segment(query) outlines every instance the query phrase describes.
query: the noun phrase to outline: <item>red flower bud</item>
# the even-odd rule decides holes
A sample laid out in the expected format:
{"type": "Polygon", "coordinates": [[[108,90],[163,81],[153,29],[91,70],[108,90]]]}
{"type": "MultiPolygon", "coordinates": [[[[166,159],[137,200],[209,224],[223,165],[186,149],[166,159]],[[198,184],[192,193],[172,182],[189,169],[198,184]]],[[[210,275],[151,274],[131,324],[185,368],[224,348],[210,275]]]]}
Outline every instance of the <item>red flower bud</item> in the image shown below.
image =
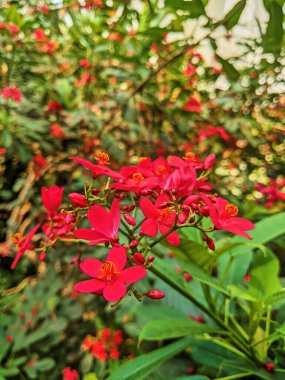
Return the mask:
{"type": "Polygon", "coordinates": [[[207,157],[206,157],[205,161],[204,166],[206,170],[212,166],[213,166],[214,163],[216,159],[216,155],[215,154],[211,154],[207,157]]]}
{"type": "Polygon", "coordinates": [[[101,189],[99,188],[95,188],[91,190],[92,195],[96,196],[97,195],[101,192],[101,189]]]}
{"type": "Polygon", "coordinates": [[[124,217],[127,223],[132,226],[136,226],[136,222],[134,218],[129,214],[124,214],[124,217]]]}
{"type": "Polygon", "coordinates": [[[195,367],[191,367],[187,368],[187,373],[190,374],[190,375],[195,373],[196,371],[195,367]]]}
{"type": "Polygon", "coordinates": [[[119,200],[120,200],[124,199],[125,195],[124,193],[118,193],[120,194],[115,194],[115,197],[119,200]]]}
{"type": "Polygon", "coordinates": [[[133,258],[132,256],[134,262],[138,265],[143,265],[145,261],[145,259],[143,255],[139,252],[136,252],[133,256],[133,258]]]}
{"type": "Polygon", "coordinates": [[[164,293],[159,290],[152,290],[144,294],[148,297],[154,299],[160,299],[165,297],[165,293],[164,293]]]}
{"type": "Polygon", "coordinates": [[[188,273],[184,273],[184,278],[186,282],[188,282],[192,280],[192,276],[188,273]]]}
{"type": "Polygon", "coordinates": [[[247,274],[243,277],[243,280],[247,282],[251,280],[251,276],[249,273],[247,274]]]}
{"type": "Polygon", "coordinates": [[[267,372],[273,372],[275,368],[275,367],[274,363],[270,363],[266,362],[264,363],[265,369],[267,372]]]}
{"type": "Polygon", "coordinates": [[[73,205],[79,207],[87,207],[87,203],[85,199],[84,195],[77,193],[69,193],[68,196],[73,205]]]}
{"type": "Polygon", "coordinates": [[[44,261],[46,257],[46,253],[45,252],[41,252],[39,256],[39,260],[42,261],[44,261]]]}
{"type": "Polygon", "coordinates": [[[152,194],[153,190],[149,189],[144,189],[140,191],[140,194],[144,196],[152,194]]]}
{"type": "Polygon", "coordinates": [[[210,216],[209,215],[209,207],[207,206],[202,206],[200,210],[200,214],[206,217],[210,216]]]}
{"type": "Polygon", "coordinates": [[[172,205],[172,202],[163,202],[156,208],[161,209],[168,207],[172,205]]]}
{"type": "Polygon", "coordinates": [[[138,246],[139,245],[139,241],[137,240],[132,240],[129,245],[130,248],[134,248],[138,246]]]}
{"type": "Polygon", "coordinates": [[[8,335],[5,340],[7,341],[5,342],[9,342],[8,343],[13,341],[13,337],[10,335],[8,335]]]}
{"type": "Polygon", "coordinates": [[[124,208],[125,211],[130,212],[137,206],[135,205],[125,205],[124,208]]]}
{"type": "Polygon", "coordinates": [[[195,321],[199,323],[204,323],[204,318],[200,315],[199,315],[195,317],[195,321]]]}
{"type": "Polygon", "coordinates": [[[215,251],[215,244],[213,240],[212,239],[208,239],[210,240],[207,240],[207,245],[210,250],[215,251]]]}
{"type": "Polygon", "coordinates": [[[149,256],[147,260],[148,263],[150,263],[154,261],[155,260],[155,256],[149,256]]]}

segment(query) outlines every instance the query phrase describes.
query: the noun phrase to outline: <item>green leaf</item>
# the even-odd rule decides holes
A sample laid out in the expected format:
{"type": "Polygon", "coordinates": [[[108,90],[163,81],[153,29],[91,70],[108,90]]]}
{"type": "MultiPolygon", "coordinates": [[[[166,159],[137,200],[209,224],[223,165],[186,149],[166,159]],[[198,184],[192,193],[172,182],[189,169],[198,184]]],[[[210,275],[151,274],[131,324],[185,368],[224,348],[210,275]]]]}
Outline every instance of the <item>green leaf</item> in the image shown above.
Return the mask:
{"type": "Polygon", "coordinates": [[[279,261],[268,248],[265,253],[260,251],[254,254],[253,259],[253,267],[251,271],[251,278],[249,284],[249,293],[253,295],[261,301],[266,302],[271,295],[280,291],[281,289],[281,285],[278,277],[279,271],[279,261]]]}
{"type": "Polygon", "coordinates": [[[13,139],[11,134],[9,130],[8,129],[4,129],[2,136],[3,142],[4,147],[8,149],[9,148],[11,147],[13,143],[13,139]]]}
{"type": "Polygon", "coordinates": [[[132,360],[125,363],[112,373],[108,378],[108,380],[141,380],[146,378],[150,374],[163,364],[164,362],[173,357],[185,349],[190,344],[191,340],[188,338],[184,338],[174,343],[170,344],[165,347],[155,350],[150,353],[141,355],[132,360]]]}
{"type": "Polygon", "coordinates": [[[181,263],[181,269],[191,274],[193,278],[215,289],[224,294],[229,295],[228,291],[216,281],[216,279],[209,275],[193,263],[188,263],[185,262],[181,263]]]}
{"type": "Polygon", "coordinates": [[[223,58],[217,54],[216,53],[216,58],[218,62],[220,62],[222,66],[225,73],[229,79],[229,80],[233,81],[237,80],[240,76],[239,72],[237,71],[233,65],[223,58]]]}
{"type": "Polygon", "coordinates": [[[244,9],[246,4],[246,0],[241,0],[228,12],[222,20],[218,22],[219,25],[223,25],[225,26],[227,30],[229,30],[238,23],[240,17],[244,9]]]}
{"type": "Polygon", "coordinates": [[[55,362],[54,359],[50,358],[45,358],[36,362],[34,367],[40,372],[44,372],[49,370],[53,368],[55,366],[55,362]]]}
{"type": "Polygon", "coordinates": [[[271,1],[269,8],[270,17],[265,34],[263,36],[262,43],[265,53],[278,53],[281,51],[283,36],[283,15],[282,6],[275,1],[271,1]]]}
{"type": "Polygon", "coordinates": [[[4,376],[8,377],[17,375],[18,373],[19,375],[19,369],[17,368],[11,367],[13,368],[0,368],[0,376],[4,376]]]}
{"type": "MultiPolygon", "coordinates": [[[[223,251],[223,255],[218,258],[218,269],[219,277],[222,278],[226,270],[227,274],[225,283],[230,284],[235,284],[241,282],[248,269],[250,263],[252,259],[254,246],[246,239],[240,236],[236,236],[231,238],[230,242],[233,246],[229,248],[227,252],[223,251]],[[238,244],[242,244],[239,247],[238,244]]],[[[284,222],[285,216],[285,211],[265,218],[257,223],[254,230],[250,231],[250,235],[253,237],[252,242],[256,244],[264,244],[272,240],[285,233],[285,226],[284,222]]],[[[217,244],[217,251],[224,248],[225,241],[217,244]]]]}
{"type": "Polygon", "coordinates": [[[270,295],[266,300],[265,298],[265,304],[268,305],[280,306],[281,303],[283,305],[285,301],[285,288],[284,288],[279,291],[270,295]]]}
{"type": "Polygon", "coordinates": [[[193,336],[208,333],[221,332],[217,327],[199,323],[188,319],[184,320],[178,319],[163,319],[161,320],[154,320],[147,323],[143,328],[140,335],[139,340],[160,340],[176,338],[187,336],[193,336]]]}
{"type": "Polygon", "coordinates": [[[190,17],[197,18],[200,16],[205,14],[204,4],[203,4],[202,0],[189,0],[191,1],[185,0],[166,0],[165,5],[173,9],[178,10],[182,10],[187,11],[190,13],[190,17]]]}

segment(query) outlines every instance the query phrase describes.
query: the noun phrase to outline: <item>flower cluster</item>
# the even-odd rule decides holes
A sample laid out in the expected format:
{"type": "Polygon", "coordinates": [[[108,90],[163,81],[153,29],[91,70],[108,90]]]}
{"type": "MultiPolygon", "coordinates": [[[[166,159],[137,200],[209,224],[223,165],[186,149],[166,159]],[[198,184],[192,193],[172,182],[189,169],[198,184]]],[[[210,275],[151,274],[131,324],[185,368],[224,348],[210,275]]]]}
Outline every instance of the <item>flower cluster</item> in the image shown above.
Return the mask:
{"type": "Polygon", "coordinates": [[[120,357],[120,353],[119,349],[123,342],[122,330],[116,330],[114,331],[109,328],[106,328],[99,331],[96,337],[90,335],[86,336],[82,344],[82,349],[89,352],[97,359],[101,361],[105,361],[108,359],[118,360],[120,357]]]}
{"type": "Polygon", "coordinates": [[[269,183],[267,186],[259,183],[254,184],[256,190],[257,190],[264,195],[266,200],[265,207],[269,209],[277,202],[281,202],[285,200],[285,178],[283,178],[279,180],[275,180],[271,178],[269,179],[269,183]]]}
{"type": "MultiPolygon", "coordinates": [[[[95,155],[96,164],[78,157],[71,157],[71,159],[87,168],[93,177],[89,186],[85,186],[84,194],[72,193],[67,194],[72,204],[68,208],[58,211],[62,201],[64,189],[54,185],[49,188],[42,187],[42,200],[47,213],[47,220],[41,227],[46,239],[37,250],[43,254],[50,246],[56,247],[57,242],[69,244],[75,242],[110,247],[105,260],[100,260],[94,256],[82,260],[81,256],[72,261],[78,263],[79,271],[90,277],[74,285],[74,290],[83,293],[90,293],[103,296],[108,302],[118,302],[128,293],[133,293],[139,301],[144,296],[154,299],[164,298],[165,294],[158,290],[151,290],[140,295],[133,285],[144,278],[151,267],[156,256],[149,256],[154,246],[164,240],[175,247],[180,244],[179,230],[183,228],[195,228],[201,230],[203,239],[211,251],[215,249],[214,240],[207,235],[215,230],[224,230],[251,239],[247,232],[255,227],[251,222],[238,216],[239,211],[237,206],[211,192],[212,188],[208,181],[208,176],[215,162],[215,155],[211,154],[203,161],[191,152],[186,152],[182,158],[177,156],[160,157],[152,161],[149,157],[141,158],[136,165],[124,166],[116,171],[109,167],[110,161],[109,155],[101,151],[95,155]],[[210,218],[214,226],[205,228],[203,218],[210,218]],[[95,189],[93,181],[97,181],[102,186],[95,189]],[[84,227],[80,222],[84,220],[84,227]]],[[[31,239],[40,226],[38,224],[28,235],[26,239],[19,238],[17,242],[19,250],[13,264],[13,269],[26,249],[30,248],[31,239]]],[[[187,274],[185,280],[191,280],[191,274],[187,274]]]]}
{"type": "Polygon", "coordinates": [[[18,87],[14,86],[8,86],[10,87],[5,87],[1,92],[1,96],[6,99],[11,99],[17,103],[21,103],[22,101],[22,93],[20,89],[18,87]]]}

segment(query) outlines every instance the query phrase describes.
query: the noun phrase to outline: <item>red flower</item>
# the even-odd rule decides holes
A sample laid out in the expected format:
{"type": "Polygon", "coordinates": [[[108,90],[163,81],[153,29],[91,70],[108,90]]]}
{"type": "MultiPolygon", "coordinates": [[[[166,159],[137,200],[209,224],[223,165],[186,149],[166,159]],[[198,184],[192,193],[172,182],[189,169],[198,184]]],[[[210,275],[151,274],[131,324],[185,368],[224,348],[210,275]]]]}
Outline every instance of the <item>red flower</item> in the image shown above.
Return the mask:
{"type": "Polygon", "coordinates": [[[34,38],[36,41],[40,41],[41,42],[46,40],[47,38],[43,29],[36,29],[34,32],[34,38]]]}
{"type": "Polygon", "coordinates": [[[14,100],[15,102],[20,103],[21,103],[22,99],[22,92],[15,86],[10,86],[4,88],[1,93],[2,97],[7,99],[10,98],[14,100]]]}
{"type": "Polygon", "coordinates": [[[91,64],[89,60],[85,59],[81,59],[80,62],[80,66],[84,68],[90,68],[91,66],[91,64]]]}
{"type": "Polygon", "coordinates": [[[5,155],[7,151],[5,148],[0,148],[0,155],[5,155]]]}
{"type": "Polygon", "coordinates": [[[252,239],[245,231],[254,229],[255,228],[254,224],[247,220],[243,218],[235,217],[238,213],[238,207],[221,198],[215,198],[215,206],[210,199],[203,194],[201,194],[202,200],[209,208],[210,219],[211,219],[216,229],[223,229],[230,232],[247,238],[252,239]]]}
{"type": "Polygon", "coordinates": [[[85,72],[86,73],[82,73],[80,79],[79,79],[75,82],[75,86],[78,87],[85,86],[89,83],[94,83],[95,81],[95,77],[90,74],[85,72]]]}
{"type": "Polygon", "coordinates": [[[184,75],[187,77],[191,77],[192,75],[196,73],[196,67],[191,64],[188,64],[185,69],[184,71],[184,75]]]}
{"type": "MultiPolygon", "coordinates": [[[[192,192],[196,184],[196,174],[195,170],[192,165],[186,164],[186,166],[180,167],[173,172],[167,179],[163,188],[165,190],[173,192],[173,194],[177,194],[182,197],[189,196],[192,192]]],[[[185,165],[185,161],[183,164],[185,165]]]]}
{"type": "Polygon", "coordinates": [[[64,108],[62,104],[56,101],[50,101],[47,106],[48,111],[51,112],[56,113],[60,113],[64,108]]]}
{"type": "Polygon", "coordinates": [[[71,369],[70,367],[67,367],[62,370],[63,380],[78,380],[80,379],[79,374],[75,369],[71,369]]]}
{"type": "Polygon", "coordinates": [[[55,215],[59,207],[62,202],[63,193],[65,188],[61,188],[56,185],[52,185],[49,189],[45,187],[41,188],[41,193],[43,204],[45,208],[48,212],[50,217],[56,216],[55,215]]]}
{"type": "MultiPolygon", "coordinates": [[[[174,209],[173,211],[170,207],[160,208],[161,204],[167,202],[169,199],[166,194],[161,194],[156,200],[154,205],[148,198],[142,198],[140,202],[140,207],[146,219],[142,224],[141,228],[141,232],[146,235],[151,236],[157,236],[158,230],[163,234],[170,230],[173,227],[176,215],[174,209]]],[[[168,235],[165,239],[168,243],[176,246],[180,244],[180,239],[178,233],[174,231],[168,235]]]]}
{"type": "Polygon", "coordinates": [[[52,123],[50,126],[50,132],[51,136],[52,136],[60,140],[66,137],[64,130],[60,127],[61,126],[57,123],[52,123]]]}
{"type": "Polygon", "coordinates": [[[18,34],[20,30],[18,26],[14,24],[10,23],[6,26],[6,29],[10,31],[14,34],[18,34]]]}
{"type": "Polygon", "coordinates": [[[124,247],[113,247],[109,252],[105,263],[104,263],[97,259],[93,258],[89,258],[83,261],[80,265],[80,269],[93,279],[87,280],[79,283],[74,286],[74,290],[84,293],[88,293],[103,294],[103,296],[107,301],[116,302],[125,296],[127,288],[126,289],[126,284],[130,284],[138,281],[145,277],[147,273],[146,269],[142,266],[132,266],[124,269],[127,261],[127,253],[124,247]]]}
{"type": "Polygon", "coordinates": [[[202,105],[200,101],[194,97],[190,97],[187,102],[184,106],[183,109],[188,112],[199,113],[202,111],[202,105]]]}
{"type": "Polygon", "coordinates": [[[95,205],[91,207],[87,214],[87,217],[91,225],[91,229],[86,228],[78,229],[73,233],[75,237],[83,239],[90,240],[89,245],[93,245],[98,244],[103,242],[107,242],[116,243],[119,239],[117,234],[120,224],[120,209],[118,200],[113,200],[109,213],[103,206],[95,205]]]}
{"type": "Polygon", "coordinates": [[[33,158],[33,162],[35,163],[35,174],[38,179],[41,173],[48,165],[47,161],[43,156],[39,155],[35,155],[33,158]]]}
{"type": "Polygon", "coordinates": [[[18,262],[22,256],[25,252],[27,250],[31,248],[31,244],[30,243],[33,237],[37,231],[40,226],[40,224],[37,224],[28,234],[24,240],[20,242],[20,248],[16,255],[16,256],[11,266],[11,269],[14,270],[18,262]]]}

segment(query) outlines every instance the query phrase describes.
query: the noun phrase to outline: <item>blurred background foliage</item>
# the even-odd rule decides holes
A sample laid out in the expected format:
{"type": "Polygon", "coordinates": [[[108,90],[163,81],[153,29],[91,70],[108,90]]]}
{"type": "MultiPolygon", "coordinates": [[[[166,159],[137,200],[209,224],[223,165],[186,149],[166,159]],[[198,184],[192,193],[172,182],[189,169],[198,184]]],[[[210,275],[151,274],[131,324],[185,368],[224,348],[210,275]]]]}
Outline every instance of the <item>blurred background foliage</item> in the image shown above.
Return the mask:
{"type": "MultiPolygon", "coordinates": [[[[100,150],[109,153],[113,168],[137,162],[138,158],[145,156],[155,157],[170,154],[192,154],[193,160],[206,157],[210,153],[217,154],[217,162],[211,178],[213,186],[219,193],[238,204],[244,216],[256,221],[283,210],[284,178],[284,69],[283,0],[266,0],[258,2],[266,14],[266,20],[255,19],[259,34],[237,39],[238,28],[250,2],[244,0],[233,2],[232,8],[222,14],[211,15],[209,11],[219,0],[174,0],[116,1],[112,0],[12,1],[2,0],[0,8],[0,90],[15,85],[21,92],[20,102],[0,95],[0,263],[1,287],[5,290],[0,299],[0,358],[6,363],[0,370],[0,378],[46,379],[46,371],[50,371],[50,379],[60,379],[62,368],[71,363],[85,374],[96,364],[98,379],[103,378],[118,363],[111,359],[108,367],[80,348],[85,335],[94,334],[110,322],[114,328],[124,328],[128,343],[124,349],[125,358],[139,351],[134,342],[144,321],[136,305],[121,308],[116,314],[98,300],[82,303],[72,292],[70,259],[75,252],[59,252],[52,258],[53,268],[47,270],[45,262],[36,267],[36,258],[30,252],[30,261],[21,265],[19,271],[10,274],[10,238],[16,231],[25,232],[35,218],[40,217],[40,187],[53,184],[64,185],[68,192],[80,190],[84,182],[81,169],[67,159],[71,155],[92,159],[100,150]],[[226,50],[231,42],[236,53],[229,57],[226,50]],[[13,336],[13,349],[6,337],[13,336]]],[[[267,245],[284,262],[284,231],[280,231],[267,245]]],[[[190,365],[181,367],[181,358],[171,365],[183,374],[190,365]]],[[[241,281],[250,265],[250,256],[246,259],[244,270],[236,281],[241,281]]],[[[97,380],[94,373],[85,379],[97,380]]],[[[188,313],[194,312],[188,304],[188,313]]]]}

